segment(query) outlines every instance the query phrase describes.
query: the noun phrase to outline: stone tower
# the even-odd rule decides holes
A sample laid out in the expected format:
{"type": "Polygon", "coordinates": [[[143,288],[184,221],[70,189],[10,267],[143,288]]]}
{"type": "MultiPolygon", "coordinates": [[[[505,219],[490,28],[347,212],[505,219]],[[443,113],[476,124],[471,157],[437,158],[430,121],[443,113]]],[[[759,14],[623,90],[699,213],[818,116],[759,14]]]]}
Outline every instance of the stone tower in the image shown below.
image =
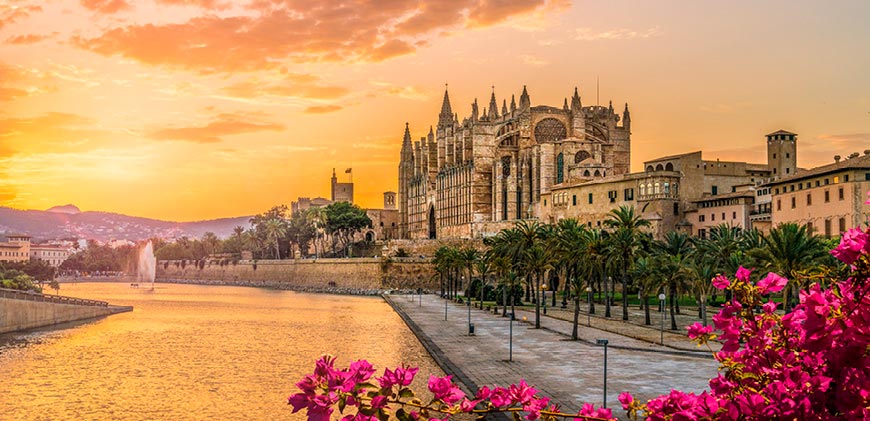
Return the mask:
{"type": "Polygon", "coordinates": [[[384,203],[383,208],[386,209],[396,209],[396,193],[391,191],[387,191],[389,192],[384,192],[384,203]]]}
{"type": "Polygon", "coordinates": [[[767,135],[768,166],[774,179],[787,177],[795,174],[797,169],[796,162],[797,149],[796,148],[796,140],[797,134],[783,130],[779,130],[767,135]]]}
{"type": "Polygon", "coordinates": [[[400,156],[399,171],[399,190],[398,195],[400,231],[399,235],[403,238],[407,238],[408,222],[408,209],[407,205],[409,194],[409,186],[414,170],[414,158],[412,148],[411,137],[407,121],[406,124],[400,156]]]}

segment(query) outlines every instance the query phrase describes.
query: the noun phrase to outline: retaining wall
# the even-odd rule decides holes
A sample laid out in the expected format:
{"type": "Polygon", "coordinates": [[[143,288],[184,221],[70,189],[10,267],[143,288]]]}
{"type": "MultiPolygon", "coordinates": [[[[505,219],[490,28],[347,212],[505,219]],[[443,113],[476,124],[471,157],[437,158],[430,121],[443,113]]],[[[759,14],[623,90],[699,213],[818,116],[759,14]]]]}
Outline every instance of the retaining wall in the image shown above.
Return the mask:
{"type": "Polygon", "coordinates": [[[183,266],[181,261],[157,261],[157,279],[170,282],[175,281],[199,282],[214,284],[258,286],[285,286],[298,288],[381,289],[397,289],[420,288],[433,290],[438,288],[438,280],[434,278],[434,270],[428,259],[399,258],[386,259],[378,258],[351,258],[347,259],[318,259],[242,261],[235,263],[228,262],[222,265],[217,262],[210,262],[201,267],[194,261],[186,261],[183,266]]]}
{"type": "Polygon", "coordinates": [[[99,304],[89,300],[81,300],[67,297],[47,296],[40,294],[29,294],[4,291],[0,295],[0,333],[5,333],[41,327],[104,316],[125,311],[131,311],[132,307],[109,306],[105,303],[99,304]]]}

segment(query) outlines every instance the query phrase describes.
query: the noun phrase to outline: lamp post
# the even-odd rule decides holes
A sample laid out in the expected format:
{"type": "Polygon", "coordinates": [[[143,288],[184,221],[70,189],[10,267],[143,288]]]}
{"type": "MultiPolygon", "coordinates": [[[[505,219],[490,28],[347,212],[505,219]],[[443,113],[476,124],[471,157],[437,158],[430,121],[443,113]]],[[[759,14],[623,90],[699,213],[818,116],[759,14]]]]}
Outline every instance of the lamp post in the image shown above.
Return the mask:
{"type": "Polygon", "coordinates": [[[447,317],[448,305],[449,298],[448,297],[444,297],[444,301],[445,305],[444,311],[445,317],[444,315],[444,320],[447,321],[447,317]]]}
{"type": "Polygon", "coordinates": [[[542,302],[543,314],[545,315],[547,314],[546,305],[547,301],[546,292],[548,288],[547,284],[543,284],[541,285],[542,297],[542,302]]]}
{"type": "Polygon", "coordinates": [[[468,335],[473,337],[474,333],[474,329],[472,324],[471,323],[471,303],[470,299],[466,299],[466,303],[468,311],[468,335]]]}
{"type": "Polygon", "coordinates": [[[587,327],[591,327],[591,323],[592,301],[592,288],[588,285],[586,289],[587,295],[587,302],[588,306],[587,317],[587,327]]]}
{"type": "Polygon", "coordinates": [[[603,382],[603,399],[602,408],[607,408],[607,353],[608,339],[597,339],[596,342],[599,345],[604,345],[604,359],[603,382]]]}
{"type": "Polygon", "coordinates": [[[512,329],[514,318],[515,320],[515,314],[513,311],[510,313],[509,328],[509,361],[512,361],[512,333],[513,329],[512,329]]]}
{"type": "Polygon", "coordinates": [[[663,344],[663,337],[665,318],[666,295],[663,293],[659,293],[658,297],[660,301],[660,306],[662,310],[661,313],[662,314],[661,321],[661,337],[660,342],[662,346],[663,344]]]}

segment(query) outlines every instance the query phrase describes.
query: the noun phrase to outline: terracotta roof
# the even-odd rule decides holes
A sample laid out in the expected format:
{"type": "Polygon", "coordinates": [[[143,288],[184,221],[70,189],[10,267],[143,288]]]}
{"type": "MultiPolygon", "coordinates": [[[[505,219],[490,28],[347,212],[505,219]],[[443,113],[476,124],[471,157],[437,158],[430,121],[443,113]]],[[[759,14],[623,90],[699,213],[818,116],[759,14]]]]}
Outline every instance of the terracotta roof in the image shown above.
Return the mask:
{"type": "Polygon", "coordinates": [[[18,244],[16,244],[0,242],[0,247],[10,248],[14,248],[17,249],[22,248],[22,246],[18,244]]]}
{"type": "Polygon", "coordinates": [[[674,155],[666,156],[644,161],[644,163],[648,163],[674,159],[683,157],[696,154],[701,154],[701,151],[693,151],[695,152],[691,152],[674,155]]]}
{"type": "Polygon", "coordinates": [[[780,129],[772,133],[766,135],[766,136],[781,135],[796,135],[798,134],[794,133],[780,129]]]}
{"type": "Polygon", "coordinates": [[[858,168],[870,168],[870,155],[864,155],[849,159],[844,159],[838,162],[813,168],[805,171],[798,172],[797,174],[765,183],[765,185],[772,185],[785,183],[825,174],[831,173],[845,169],[858,168]]]}

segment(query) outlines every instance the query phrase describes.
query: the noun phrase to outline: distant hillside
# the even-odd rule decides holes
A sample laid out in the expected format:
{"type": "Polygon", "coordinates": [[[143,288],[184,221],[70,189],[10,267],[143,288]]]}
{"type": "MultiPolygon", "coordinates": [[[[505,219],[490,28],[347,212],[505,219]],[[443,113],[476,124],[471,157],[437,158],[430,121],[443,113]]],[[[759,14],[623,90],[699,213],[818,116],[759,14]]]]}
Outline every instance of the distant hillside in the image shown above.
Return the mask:
{"type": "Polygon", "coordinates": [[[52,208],[48,211],[30,210],[22,210],[0,207],[0,233],[26,233],[38,240],[54,239],[71,237],[102,240],[123,239],[134,241],[153,237],[172,238],[183,236],[200,238],[205,232],[213,232],[220,237],[228,237],[235,226],[249,227],[249,216],[190,222],[172,222],[105,212],[72,212],[77,209],[73,204],[52,208]]]}

